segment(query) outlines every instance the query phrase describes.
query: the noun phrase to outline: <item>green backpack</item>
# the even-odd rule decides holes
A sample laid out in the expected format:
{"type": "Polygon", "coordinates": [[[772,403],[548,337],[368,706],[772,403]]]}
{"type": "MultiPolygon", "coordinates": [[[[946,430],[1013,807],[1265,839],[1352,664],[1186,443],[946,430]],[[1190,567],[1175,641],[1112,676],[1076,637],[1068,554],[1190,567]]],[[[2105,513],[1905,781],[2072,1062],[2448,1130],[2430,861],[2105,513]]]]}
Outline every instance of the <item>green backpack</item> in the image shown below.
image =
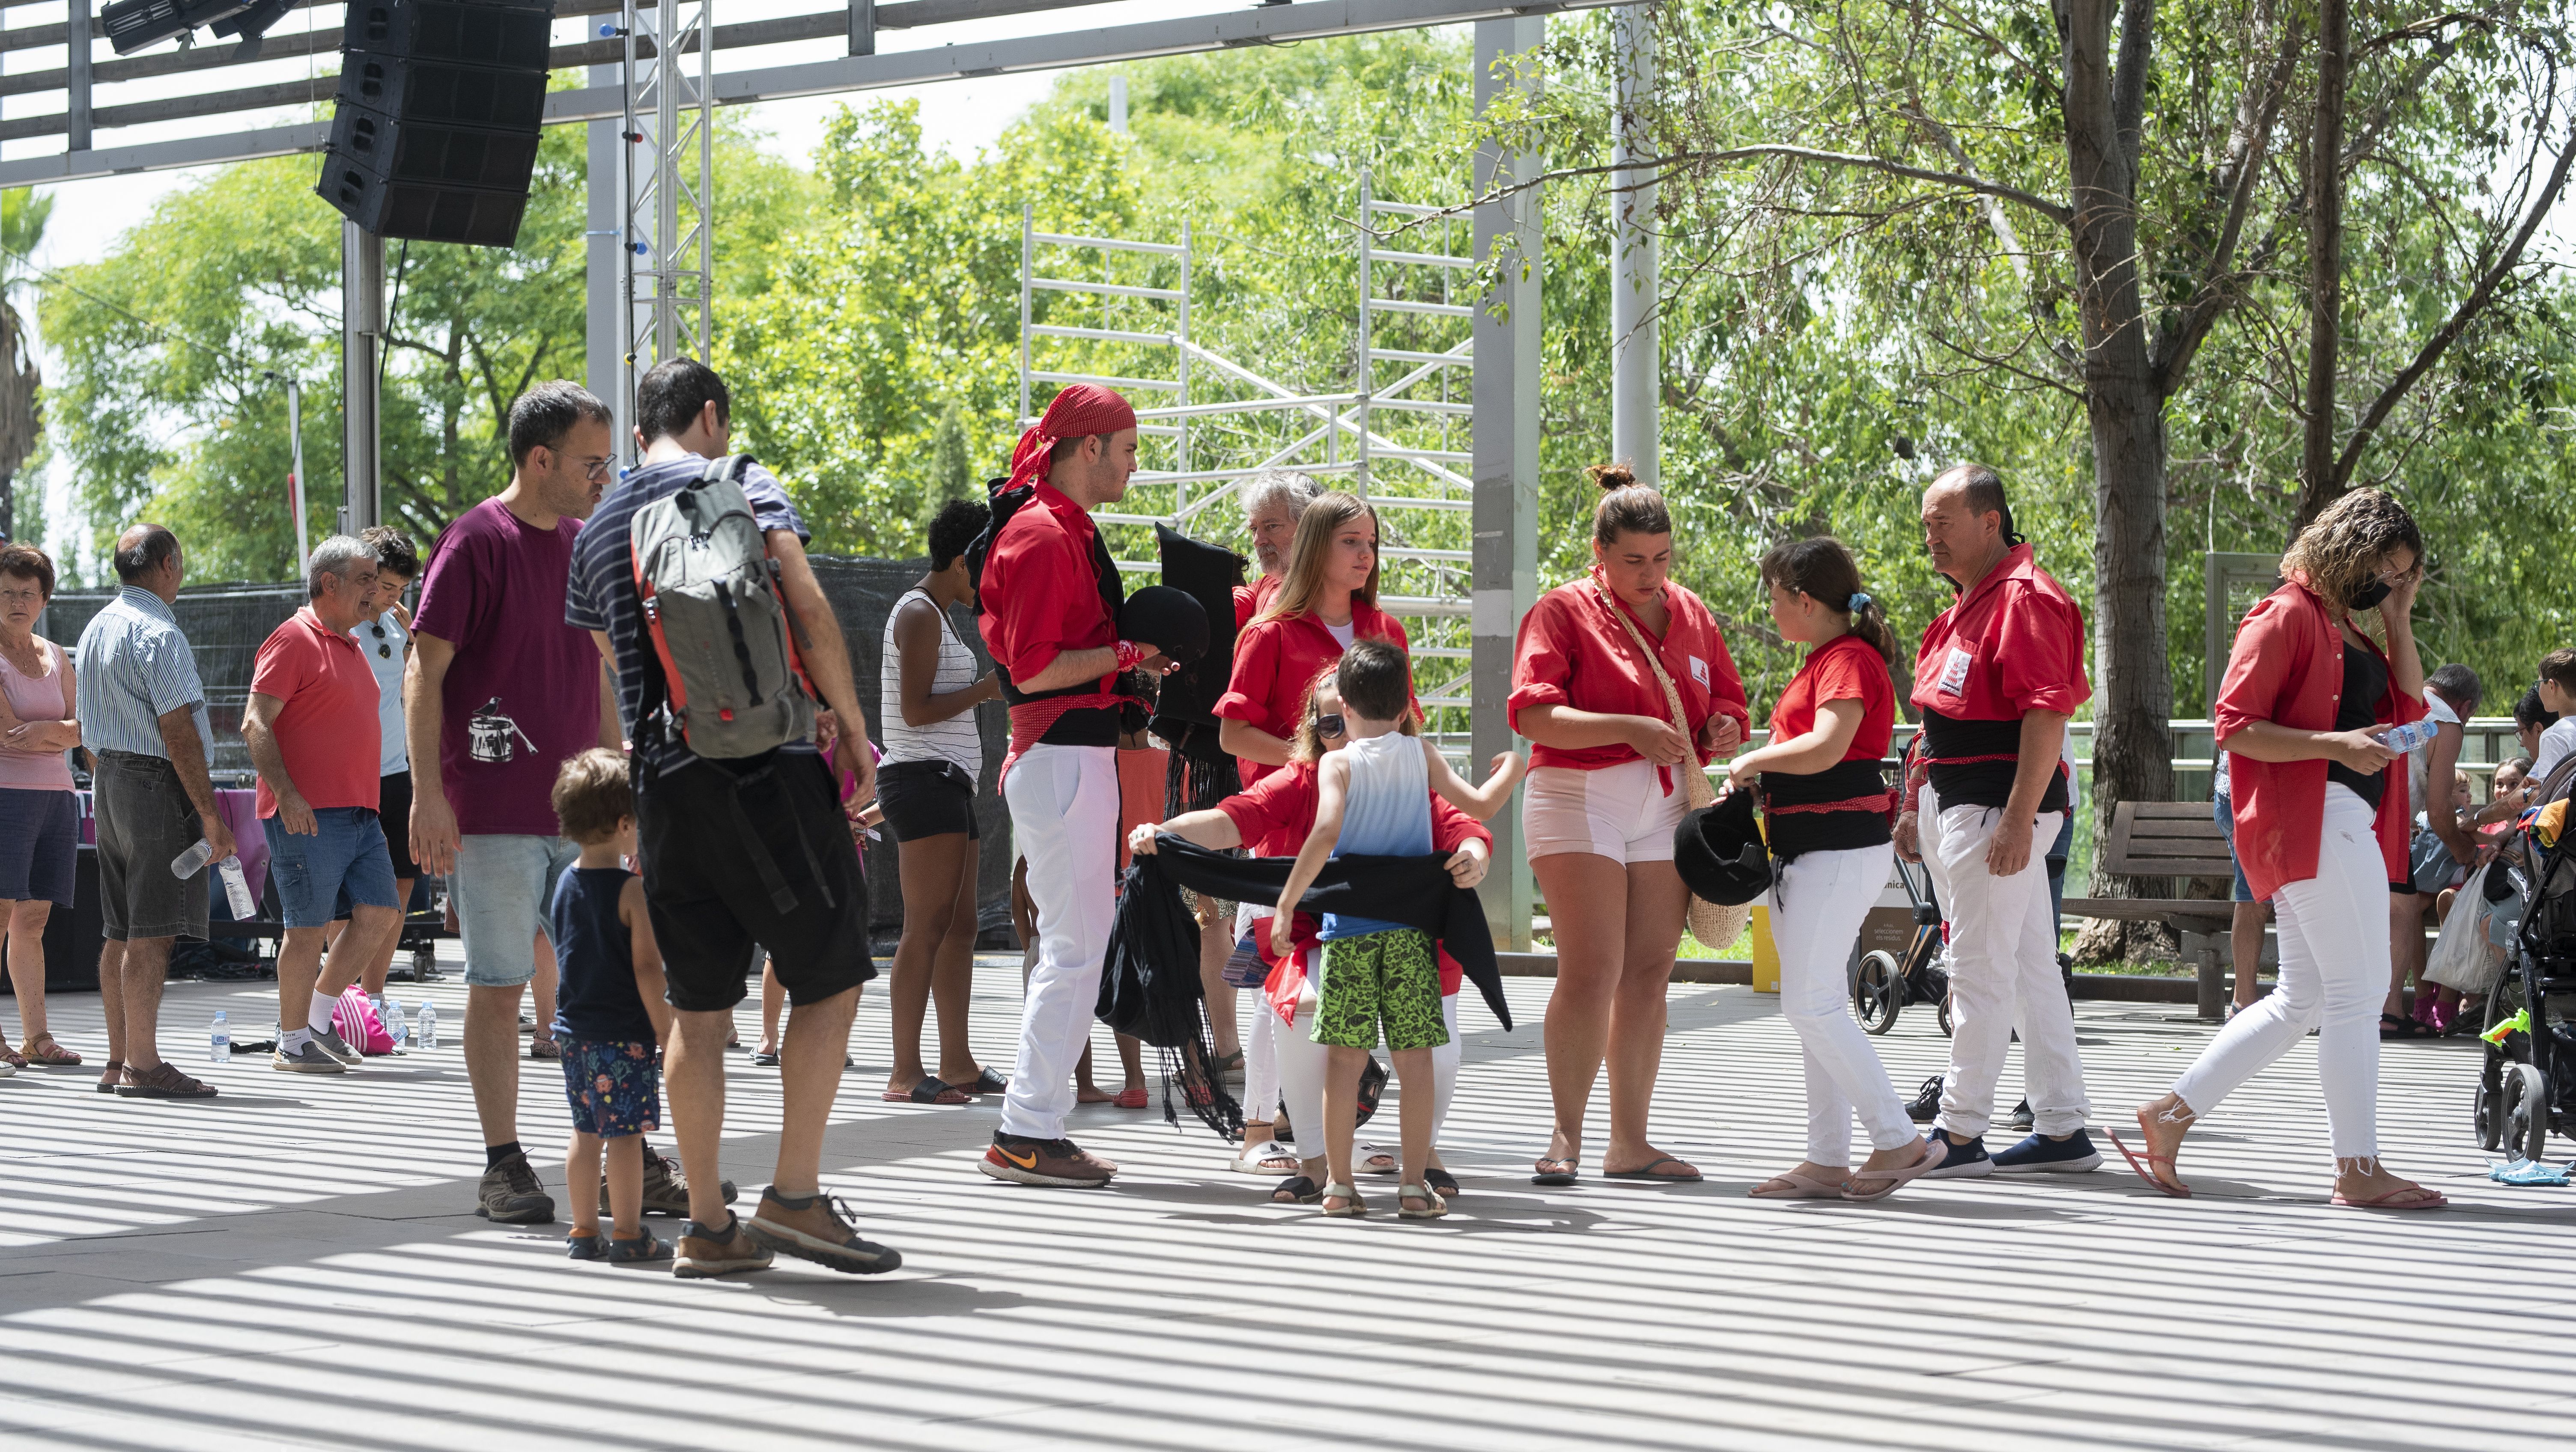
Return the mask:
{"type": "Polygon", "coordinates": [[[746,758],[813,736],[817,708],[794,641],[778,571],[740,482],[753,457],[747,454],[711,461],[698,480],[636,512],[630,528],[633,571],[649,635],[664,672],[665,698],[655,716],[697,756],[722,759],[746,758]]]}

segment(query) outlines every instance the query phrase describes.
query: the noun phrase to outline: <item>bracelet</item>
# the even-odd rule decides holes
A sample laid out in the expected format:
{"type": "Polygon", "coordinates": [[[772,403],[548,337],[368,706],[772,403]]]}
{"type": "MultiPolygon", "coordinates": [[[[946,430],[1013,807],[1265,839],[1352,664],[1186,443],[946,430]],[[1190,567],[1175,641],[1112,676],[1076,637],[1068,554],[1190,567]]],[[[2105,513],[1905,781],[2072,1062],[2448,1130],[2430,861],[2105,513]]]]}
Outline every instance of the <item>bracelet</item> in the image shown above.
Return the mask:
{"type": "Polygon", "coordinates": [[[1132,670],[1152,652],[1149,647],[1129,640],[1121,639],[1114,642],[1115,669],[1120,672],[1132,670]]]}

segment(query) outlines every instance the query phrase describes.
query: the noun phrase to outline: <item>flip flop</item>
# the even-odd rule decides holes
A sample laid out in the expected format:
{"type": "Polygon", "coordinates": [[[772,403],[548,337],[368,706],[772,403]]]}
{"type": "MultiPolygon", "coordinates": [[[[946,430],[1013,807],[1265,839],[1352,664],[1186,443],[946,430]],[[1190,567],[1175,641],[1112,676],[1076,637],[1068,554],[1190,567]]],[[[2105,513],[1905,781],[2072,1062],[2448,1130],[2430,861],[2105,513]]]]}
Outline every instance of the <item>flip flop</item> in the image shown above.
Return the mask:
{"type": "Polygon", "coordinates": [[[993,1095],[1006,1093],[1009,1081],[985,1066],[973,1083],[961,1086],[968,1093],[978,1095],[993,1095]]]}
{"type": "Polygon", "coordinates": [[[1577,1162],[1571,1158],[1542,1158],[1535,1162],[1532,1180],[1533,1185],[1557,1187],[1576,1185],[1579,1180],[1577,1162]],[[1551,1165],[1559,1168],[1548,1169],[1551,1165]]]}
{"type": "Polygon", "coordinates": [[[960,1105],[969,1102],[970,1096],[964,1091],[930,1076],[926,1076],[907,1091],[885,1090],[880,1097],[887,1102],[907,1102],[929,1105],[960,1105]]]}
{"type": "Polygon", "coordinates": [[[1149,1092],[1140,1086],[1136,1088],[1124,1088],[1113,1097],[1112,1101],[1116,1107],[1124,1109],[1142,1109],[1147,1107],[1149,1102],[1149,1092]]]}
{"type": "Polygon", "coordinates": [[[1317,1204],[1322,1196],[1322,1187],[1312,1178],[1301,1173],[1282,1180],[1274,1187],[1269,1198],[1273,1203],[1290,1204],[1317,1204]]]}
{"type": "Polygon", "coordinates": [[[1456,1198],[1460,1192],[1459,1184],[1453,1175],[1440,1166],[1430,1166],[1424,1170],[1423,1181],[1445,1201],[1456,1198]]]}
{"type": "Polygon", "coordinates": [[[1949,1143],[1945,1136],[1936,1134],[1928,1137],[1926,1153],[1911,1165],[1889,1170],[1858,1170],[1840,1193],[1843,1199],[1859,1202],[1875,1201],[1888,1197],[1904,1184],[1932,1171],[1946,1161],[1949,1143]],[[1883,1189],[1874,1184],[1866,1189],[1854,1189],[1864,1181],[1886,1181],[1883,1189]]]}
{"type": "Polygon", "coordinates": [[[2411,1211],[2445,1208],[2450,1202],[2441,1192],[2419,1185],[2409,1185],[2380,1196],[2365,1200],[2351,1199],[2340,1193],[2332,1195],[2331,1204],[2338,1207],[2411,1211]],[[2429,1198],[2402,1199],[2409,1196],[2420,1196],[2429,1198]]]}
{"type": "Polygon", "coordinates": [[[2383,1013],[2380,1017],[2379,1037],[2384,1041],[2388,1041],[2439,1036],[2438,1032],[2429,1025],[2415,1019],[2395,1014],[2383,1013]]]}
{"type": "Polygon", "coordinates": [[[1694,1183],[1703,1180],[1702,1174],[1675,1157],[1662,1156],[1632,1170],[1616,1172],[1603,1170],[1603,1178],[1614,1180],[1667,1183],[1694,1183]],[[1680,1165],[1689,1173],[1681,1174],[1669,1174],[1657,1173],[1658,1166],[1680,1165]]]}
{"type": "Polygon", "coordinates": [[[2172,1156],[2160,1156],[2132,1151],[2115,1131],[2106,1131],[2114,1144],[2135,1172],[2162,1193],[2173,1198],[2191,1198],[2192,1192],[2188,1186],[2177,1181],[2167,1181],[2152,1171],[2156,1164],[2172,1165],[2176,1162],[2172,1156]]]}
{"type": "Polygon", "coordinates": [[[1844,1182],[1828,1182],[1794,1172],[1781,1173],[1751,1188],[1747,1193],[1751,1198],[1780,1199],[1840,1199],[1844,1192],[1844,1182]],[[1775,1182],[1787,1183],[1791,1188],[1786,1190],[1766,1191],[1762,1186],[1775,1182]]]}
{"type": "Polygon", "coordinates": [[[1265,1140],[1242,1150],[1231,1163],[1231,1169],[1240,1173],[1274,1175],[1295,1173],[1300,1160],[1294,1152],[1272,1140],[1265,1140]],[[1278,1167],[1283,1160],[1287,1164],[1284,1169],[1278,1167]]]}
{"type": "Polygon", "coordinates": [[[773,1050],[755,1050],[750,1056],[749,1063],[756,1067],[778,1067],[780,1063],[780,1054],[773,1050]]]}

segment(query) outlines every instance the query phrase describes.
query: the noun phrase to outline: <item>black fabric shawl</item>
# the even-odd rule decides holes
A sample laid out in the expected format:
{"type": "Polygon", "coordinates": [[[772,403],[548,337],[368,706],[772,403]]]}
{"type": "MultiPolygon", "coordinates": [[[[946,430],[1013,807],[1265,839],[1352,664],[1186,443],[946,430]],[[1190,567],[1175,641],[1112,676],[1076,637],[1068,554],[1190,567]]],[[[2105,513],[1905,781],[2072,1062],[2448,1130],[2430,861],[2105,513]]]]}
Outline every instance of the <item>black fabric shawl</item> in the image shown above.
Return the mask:
{"type": "MultiPolygon", "coordinates": [[[[1402,923],[1429,933],[1460,965],[1506,1032],[1513,1027],[1483,906],[1475,890],[1457,887],[1445,868],[1446,854],[1422,856],[1341,855],[1330,859],[1298,905],[1302,911],[1360,916],[1402,923]]],[[[1173,835],[1159,834],[1156,854],[1135,859],[1138,866],[1158,862],[1160,875],[1203,895],[1229,901],[1276,902],[1294,866],[1294,858],[1239,858],[1199,848],[1173,835]]],[[[1195,984],[1196,939],[1192,931],[1189,962],[1195,984]]],[[[1125,920],[1129,904],[1122,899],[1119,919],[1125,920]]]]}
{"type": "Polygon", "coordinates": [[[1176,1123],[1176,1095],[1203,1122],[1223,1136],[1240,1136],[1243,1123],[1242,1107],[1226,1088],[1222,1075],[1208,1072],[1215,1059],[1199,970],[1199,927],[1174,885],[1150,855],[1135,858],[1126,873],[1106,950],[1095,1014],[1101,1021],[1155,1049],[1163,1072],[1165,1120],[1176,1123]]]}

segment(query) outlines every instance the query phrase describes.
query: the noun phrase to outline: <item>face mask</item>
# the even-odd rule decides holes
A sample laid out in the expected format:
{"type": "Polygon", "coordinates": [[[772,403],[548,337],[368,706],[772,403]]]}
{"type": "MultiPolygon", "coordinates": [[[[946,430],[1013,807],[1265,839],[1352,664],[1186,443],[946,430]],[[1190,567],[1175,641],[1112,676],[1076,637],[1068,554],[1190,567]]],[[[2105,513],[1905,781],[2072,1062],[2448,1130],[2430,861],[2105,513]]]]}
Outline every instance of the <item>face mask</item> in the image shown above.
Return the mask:
{"type": "Polygon", "coordinates": [[[2355,591],[2348,602],[2351,608],[2358,610],[2374,609],[2392,593],[2392,587],[2383,579],[2375,578],[2355,591]]]}

